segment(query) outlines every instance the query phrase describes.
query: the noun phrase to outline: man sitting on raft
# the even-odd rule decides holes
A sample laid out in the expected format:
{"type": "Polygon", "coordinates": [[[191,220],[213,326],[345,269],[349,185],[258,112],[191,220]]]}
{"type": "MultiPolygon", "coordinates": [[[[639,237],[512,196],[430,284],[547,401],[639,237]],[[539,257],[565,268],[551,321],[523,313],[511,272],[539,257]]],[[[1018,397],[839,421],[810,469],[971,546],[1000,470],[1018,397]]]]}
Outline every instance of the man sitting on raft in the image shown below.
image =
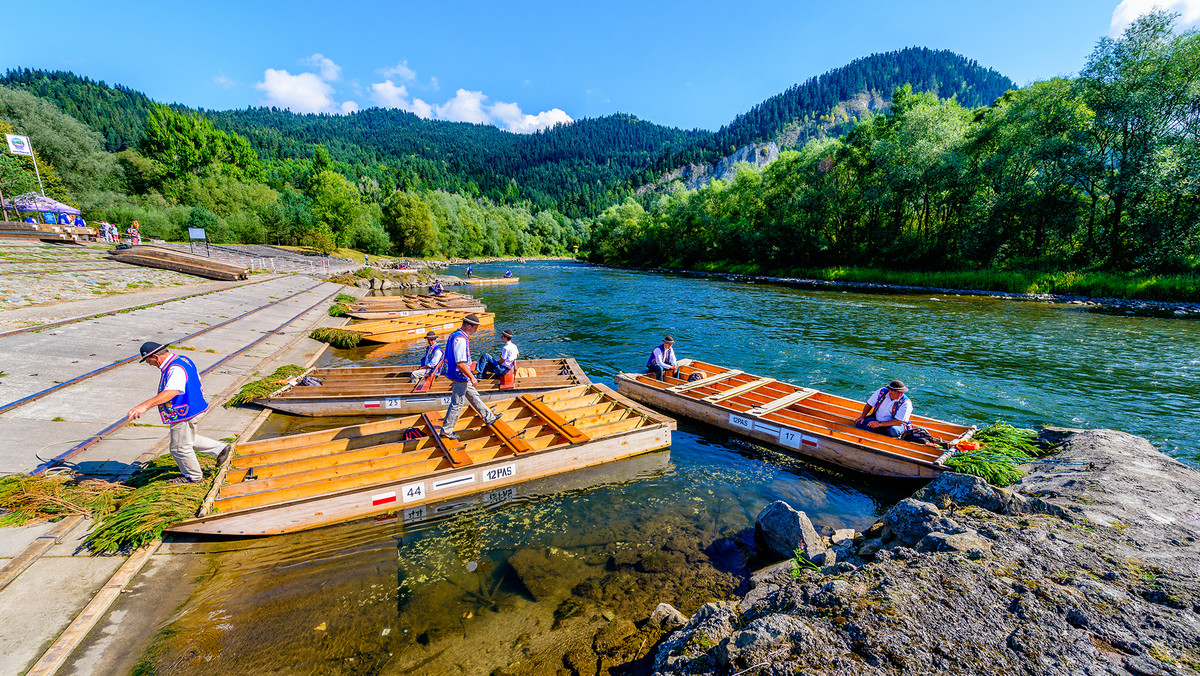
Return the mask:
{"type": "Polygon", "coordinates": [[[913,409],[912,401],[904,394],[908,389],[902,381],[894,380],[874,393],[867,401],[860,416],[855,420],[855,427],[877,433],[899,438],[910,428],[910,420],[913,409]]]}
{"type": "Polygon", "coordinates": [[[439,280],[435,280],[431,290],[432,295],[440,295],[444,292],[444,288],[439,280]]]}
{"type": "Polygon", "coordinates": [[[444,374],[444,352],[437,342],[437,334],[431,330],[426,335],[427,347],[419,368],[415,369],[410,375],[410,382],[416,383],[427,377],[432,372],[438,372],[444,374]]]}
{"type": "Polygon", "coordinates": [[[670,371],[673,377],[679,378],[679,365],[673,350],[674,338],[670,335],[666,335],[661,346],[654,348],[647,363],[647,372],[655,374],[658,380],[665,381],[665,372],[670,371]]]}
{"type": "Polygon", "coordinates": [[[501,358],[499,362],[489,353],[484,353],[478,363],[478,371],[477,376],[480,380],[493,376],[500,379],[515,367],[515,363],[520,353],[515,343],[511,340],[514,334],[511,330],[505,329],[501,335],[504,344],[501,353],[501,358]]]}

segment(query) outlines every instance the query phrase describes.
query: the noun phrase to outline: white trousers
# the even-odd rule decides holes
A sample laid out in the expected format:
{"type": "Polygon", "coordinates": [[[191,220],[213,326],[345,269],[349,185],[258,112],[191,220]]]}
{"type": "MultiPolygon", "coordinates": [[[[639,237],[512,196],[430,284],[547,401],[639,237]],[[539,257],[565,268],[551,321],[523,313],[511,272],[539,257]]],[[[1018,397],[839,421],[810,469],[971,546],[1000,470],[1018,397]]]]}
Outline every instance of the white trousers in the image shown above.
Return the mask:
{"type": "Polygon", "coordinates": [[[222,442],[198,435],[194,419],[182,422],[170,424],[170,452],[182,474],[191,481],[200,481],[203,477],[202,470],[196,455],[196,451],[212,455],[219,455],[226,445],[222,442]]]}

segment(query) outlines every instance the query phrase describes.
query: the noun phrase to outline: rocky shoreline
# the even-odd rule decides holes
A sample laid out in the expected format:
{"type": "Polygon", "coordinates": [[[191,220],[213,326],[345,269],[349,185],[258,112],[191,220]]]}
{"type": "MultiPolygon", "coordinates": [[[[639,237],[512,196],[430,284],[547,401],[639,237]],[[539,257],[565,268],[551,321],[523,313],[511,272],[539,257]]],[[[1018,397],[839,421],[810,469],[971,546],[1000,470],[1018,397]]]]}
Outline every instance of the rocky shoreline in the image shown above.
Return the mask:
{"type": "Polygon", "coordinates": [[[667,268],[644,268],[596,265],[600,267],[664,274],[674,274],[696,277],[712,277],[740,283],[769,283],[816,290],[852,290],[870,293],[928,293],[990,297],[1006,300],[1018,300],[1070,304],[1133,315],[1157,316],[1200,319],[1200,302],[1174,302],[1058,294],[1031,294],[981,290],[971,290],[929,286],[899,285],[879,283],[826,280],[802,278],[699,271],[667,268]]]}
{"type": "MultiPolygon", "coordinates": [[[[865,533],[819,537],[805,515],[780,502],[769,506],[758,519],[755,541],[781,559],[789,548],[802,547],[819,567],[788,560],[755,572],[743,599],[708,603],[660,643],[652,659],[655,674],[886,674],[939,672],[981,674],[1186,674],[1200,671],[1200,472],[1157,451],[1147,440],[1111,430],[1048,430],[1042,437],[1060,449],[1010,490],[995,488],[972,476],[946,473],[894,507],[865,533]]],[[[669,631],[685,619],[661,605],[648,623],[669,631]]]]}

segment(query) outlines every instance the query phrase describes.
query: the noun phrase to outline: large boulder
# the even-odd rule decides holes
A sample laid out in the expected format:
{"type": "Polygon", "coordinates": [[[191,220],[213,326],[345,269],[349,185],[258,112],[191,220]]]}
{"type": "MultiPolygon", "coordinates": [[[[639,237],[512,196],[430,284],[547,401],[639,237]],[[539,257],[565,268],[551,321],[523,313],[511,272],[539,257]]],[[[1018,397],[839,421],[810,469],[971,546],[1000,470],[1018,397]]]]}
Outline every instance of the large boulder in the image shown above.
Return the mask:
{"type": "Polygon", "coordinates": [[[677,629],[687,624],[688,618],[672,605],[667,603],[659,603],[649,618],[652,626],[659,627],[669,632],[677,629]]]}
{"type": "Polygon", "coordinates": [[[1037,498],[1024,496],[1011,490],[995,487],[978,477],[959,473],[948,472],[942,474],[913,495],[914,499],[934,504],[943,509],[947,509],[951,504],[959,507],[976,506],[998,514],[1008,515],[1046,513],[1063,518],[1068,518],[1061,508],[1037,498]]]}
{"type": "Polygon", "coordinates": [[[819,565],[824,565],[827,548],[823,538],[817,534],[816,530],[805,513],[795,509],[783,501],[775,501],[762,510],[756,519],[755,530],[755,538],[761,549],[778,559],[791,558],[799,548],[809,560],[819,565]]]}
{"type": "Polygon", "coordinates": [[[508,562],[535,601],[562,596],[571,588],[586,571],[584,565],[576,559],[559,550],[553,548],[546,550],[542,549],[526,548],[517,552],[510,557],[508,562]]]}
{"type": "Polygon", "coordinates": [[[895,538],[908,545],[914,545],[929,533],[936,532],[952,533],[959,532],[957,525],[942,516],[938,507],[931,503],[910,498],[906,498],[895,505],[884,515],[885,534],[895,538]]]}

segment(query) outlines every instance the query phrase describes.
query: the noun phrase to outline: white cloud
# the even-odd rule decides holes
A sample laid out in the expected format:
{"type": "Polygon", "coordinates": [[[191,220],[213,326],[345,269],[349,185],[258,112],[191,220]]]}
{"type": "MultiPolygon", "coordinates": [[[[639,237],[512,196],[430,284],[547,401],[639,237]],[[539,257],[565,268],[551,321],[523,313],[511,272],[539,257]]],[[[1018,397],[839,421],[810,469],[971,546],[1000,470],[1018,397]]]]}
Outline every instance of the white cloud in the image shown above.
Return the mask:
{"type": "Polygon", "coordinates": [[[333,89],[328,83],[314,73],[300,73],[293,75],[286,70],[266,69],[263,80],[254,86],[264,92],[263,105],[285,108],[301,113],[329,112],[338,109],[332,97],[333,89]]]}
{"type": "Polygon", "coordinates": [[[1122,0],[1113,13],[1110,26],[1109,35],[1115,37],[1119,36],[1136,18],[1157,8],[1181,14],[1180,23],[1185,26],[1196,23],[1200,20],[1200,0],[1122,0]]]}
{"type": "Polygon", "coordinates": [[[437,77],[430,77],[430,87],[433,91],[437,91],[440,89],[440,85],[439,81],[437,77]]]}
{"type": "Polygon", "coordinates": [[[480,91],[471,91],[464,89],[458,89],[454,97],[443,104],[435,106],[437,117],[443,120],[481,124],[491,124],[491,118],[483,108],[483,102],[488,98],[480,91]]]}
{"type": "Polygon", "coordinates": [[[536,115],[524,114],[516,103],[499,102],[489,107],[489,111],[496,121],[510,132],[524,134],[533,133],[560,123],[569,124],[574,121],[569,115],[559,108],[554,108],[548,111],[544,111],[536,115]]]}
{"type": "Polygon", "coordinates": [[[412,81],[416,79],[416,72],[407,66],[407,61],[403,60],[394,66],[383,69],[379,71],[385,78],[398,77],[402,80],[407,81],[412,81]]]}
{"type": "Polygon", "coordinates": [[[319,70],[321,79],[329,82],[333,82],[339,80],[341,76],[341,67],[331,60],[319,53],[315,53],[301,63],[315,67],[319,70]]]}
{"type": "Polygon", "coordinates": [[[413,113],[423,118],[494,125],[515,133],[532,133],[560,123],[569,124],[574,120],[561,109],[556,108],[533,115],[523,113],[518,104],[502,102],[488,103],[488,97],[481,91],[458,89],[453,97],[441,104],[432,104],[417,98],[411,98],[406,86],[396,84],[391,78],[382,82],[370,84],[371,99],[378,107],[398,109],[413,113]]]}
{"type": "Polygon", "coordinates": [[[346,114],[356,112],[360,109],[358,104],[354,101],[350,100],[347,100],[340,105],[341,113],[346,114]]]}
{"type": "Polygon", "coordinates": [[[371,88],[372,92],[371,97],[375,104],[384,108],[394,108],[414,113],[423,118],[431,118],[434,114],[432,106],[420,99],[409,100],[409,95],[404,85],[397,85],[389,79],[382,83],[372,83],[371,88]]]}
{"type": "Polygon", "coordinates": [[[225,89],[231,88],[236,83],[222,72],[220,72],[215,76],[213,78],[213,82],[225,89]]]}

